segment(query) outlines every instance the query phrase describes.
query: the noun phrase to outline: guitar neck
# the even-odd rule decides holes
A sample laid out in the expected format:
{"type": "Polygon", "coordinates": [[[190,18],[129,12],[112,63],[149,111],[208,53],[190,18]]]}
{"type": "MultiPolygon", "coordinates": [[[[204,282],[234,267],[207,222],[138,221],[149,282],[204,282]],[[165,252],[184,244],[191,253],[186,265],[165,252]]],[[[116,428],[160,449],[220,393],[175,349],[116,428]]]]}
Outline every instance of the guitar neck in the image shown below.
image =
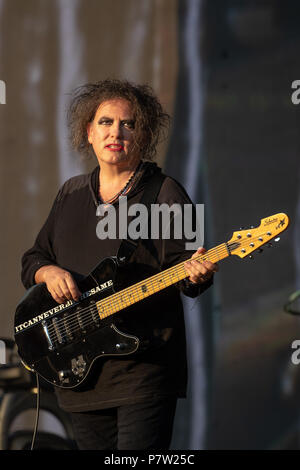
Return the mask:
{"type": "MultiPolygon", "coordinates": [[[[120,291],[106,298],[101,300],[96,303],[97,308],[100,319],[103,319],[152,295],[188,277],[184,264],[187,260],[176,265],[120,291]]],[[[212,249],[194,258],[192,258],[201,262],[208,260],[215,263],[227,257],[231,254],[228,244],[224,243],[212,249]]]]}

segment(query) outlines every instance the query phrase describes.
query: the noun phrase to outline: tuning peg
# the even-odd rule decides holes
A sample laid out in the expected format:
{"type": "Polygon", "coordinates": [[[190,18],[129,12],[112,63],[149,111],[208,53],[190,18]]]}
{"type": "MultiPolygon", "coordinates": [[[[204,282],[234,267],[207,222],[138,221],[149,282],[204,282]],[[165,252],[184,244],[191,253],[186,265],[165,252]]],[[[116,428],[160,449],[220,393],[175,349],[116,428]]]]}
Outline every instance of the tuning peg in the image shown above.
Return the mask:
{"type": "Polygon", "coordinates": [[[275,242],[279,242],[280,241],[280,237],[278,237],[274,239],[275,242]]]}
{"type": "Polygon", "coordinates": [[[253,255],[249,255],[248,259],[249,258],[250,259],[254,259],[253,255]]]}
{"type": "Polygon", "coordinates": [[[262,253],[263,251],[262,247],[261,249],[260,247],[257,251],[258,253],[262,253]]]}

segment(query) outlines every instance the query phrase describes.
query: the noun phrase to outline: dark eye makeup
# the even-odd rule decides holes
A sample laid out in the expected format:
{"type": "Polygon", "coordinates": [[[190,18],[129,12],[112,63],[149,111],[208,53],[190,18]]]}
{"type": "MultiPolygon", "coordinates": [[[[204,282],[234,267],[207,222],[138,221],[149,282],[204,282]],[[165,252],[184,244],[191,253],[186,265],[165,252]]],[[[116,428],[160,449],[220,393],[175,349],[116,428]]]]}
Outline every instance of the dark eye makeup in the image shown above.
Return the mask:
{"type": "MultiPolygon", "coordinates": [[[[98,120],[98,124],[101,125],[110,125],[113,123],[113,119],[112,119],[108,117],[102,117],[98,120]]],[[[121,122],[123,126],[130,129],[134,129],[134,124],[135,126],[134,120],[122,120],[121,122]]]]}

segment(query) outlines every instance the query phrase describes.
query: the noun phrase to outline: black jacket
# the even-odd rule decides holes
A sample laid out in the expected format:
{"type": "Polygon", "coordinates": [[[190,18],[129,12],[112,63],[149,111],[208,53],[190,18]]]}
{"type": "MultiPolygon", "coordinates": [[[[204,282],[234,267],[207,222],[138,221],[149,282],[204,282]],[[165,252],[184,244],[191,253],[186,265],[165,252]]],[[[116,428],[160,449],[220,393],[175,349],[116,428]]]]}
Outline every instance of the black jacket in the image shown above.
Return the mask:
{"type": "MultiPolygon", "coordinates": [[[[182,281],[177,285],[170,287],[136,304],[135,310],[123,318],[124,329],[140,338],[143,346],[140,352],[129,357],[100,359],[95,365],[90,378],[82,388],[73,390],[56,389],[61,407],[68,411],[84,411],[134,403],[156,395],[172,394],[183,397],[186,393],[187,378],[186,347],[184,318],[180,291],[191,297],[195,297],[211,285],[211,281],[198,287],[186,281],[182,281]]],[[[62,186],[55,200],[51,211],[32,248],[25,253],[22,259],[22,280],[25,287],[29,288],[35,283],[34,276],[37,270],[44,265],[56,264],[71,272],[77,281],[88,275],[101,260],[108,256],[116,256],[120,245],[120,239],[100,240],[96,234],[96,227],[99,219],[96,215],[99,178],[99,166],[91,174],[77,176],[70,179],[62,186]]],[[[176,264],[190,257],[193,253],[185,250],[185,239],[161,239],[156,240],[146,239],[141,240],[131,259],[133,278],[137,273],[145,277],[176,264]]],[[[166,177],[163,183],[156,202],[160,204],[192,204],[183,187],[170,177],[166,177]]],[[[145,163],[134,186],[128,194],[128,208],[132,204],[140,201],[145,186],[155,171],[160,171],[154,163],[145,163]]],[[[115,206],[118,215],[118,202],[115,206]]]]}

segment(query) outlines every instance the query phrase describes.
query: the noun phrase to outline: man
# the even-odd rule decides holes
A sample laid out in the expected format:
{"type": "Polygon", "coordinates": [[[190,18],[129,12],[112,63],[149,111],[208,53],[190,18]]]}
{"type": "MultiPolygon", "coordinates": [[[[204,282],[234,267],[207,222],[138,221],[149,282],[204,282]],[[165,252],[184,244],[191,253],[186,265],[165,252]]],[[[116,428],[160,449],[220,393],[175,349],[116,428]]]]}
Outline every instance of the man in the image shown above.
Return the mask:
{"type": "MultiPolygon", "coordinates": [[[[107,80],[80,87],[73,96],[69,113],[69,125],[73,147],[82,153],[96,156],[98,164],[91,174],[76,176],[67,181],[59,191],[49,216],[32,247],[23,257],[22,279],[26,288],[44,281],[55,302],[62,303],[68,299],[79,300],[81,293],[78,285],[104,257],[118,255],[121,243],[118,237],[99,239],[97,235],[98,218],[96,212],[99,205],[113,205],[117,215],[120,209],[120,196],[127,197],[128,208],[140,202],[144,193],[152,187],[154,179],[161,170],[151,160],[155,154],[157,144],[168,121],[168,117],[149,87],[134,85],[126,81],[107,80]]],[[[80,388],[72,390],[56,389],[60,407],[71,413],[76,441],[80,449],[167,449],[170,444],[177,399],[185,396],[187,380],[184,321],[180,291],[194,298],[211,285],[211,279],[218,266],[208,261],[199,262],[195,258],[205,251],[202,247],[196,253],[186,252],[184,235],[180,240],[174,237],[165,239],[161,230],[159,238],[153,240],[149,238],[141,239],[129,259],[128,276],[132,281],[166,269],[190,258],[185,264],[186,279],[137,304],[119,317],[119,328],[140,338],[142,346],[137,353],[129,356],[103,358],[96,363],[89,380],[80,388]]],[[[173,178],[163,175],[158,193],[152,203],[183,206],[192,203],[183,188],[173,178]]]]}

